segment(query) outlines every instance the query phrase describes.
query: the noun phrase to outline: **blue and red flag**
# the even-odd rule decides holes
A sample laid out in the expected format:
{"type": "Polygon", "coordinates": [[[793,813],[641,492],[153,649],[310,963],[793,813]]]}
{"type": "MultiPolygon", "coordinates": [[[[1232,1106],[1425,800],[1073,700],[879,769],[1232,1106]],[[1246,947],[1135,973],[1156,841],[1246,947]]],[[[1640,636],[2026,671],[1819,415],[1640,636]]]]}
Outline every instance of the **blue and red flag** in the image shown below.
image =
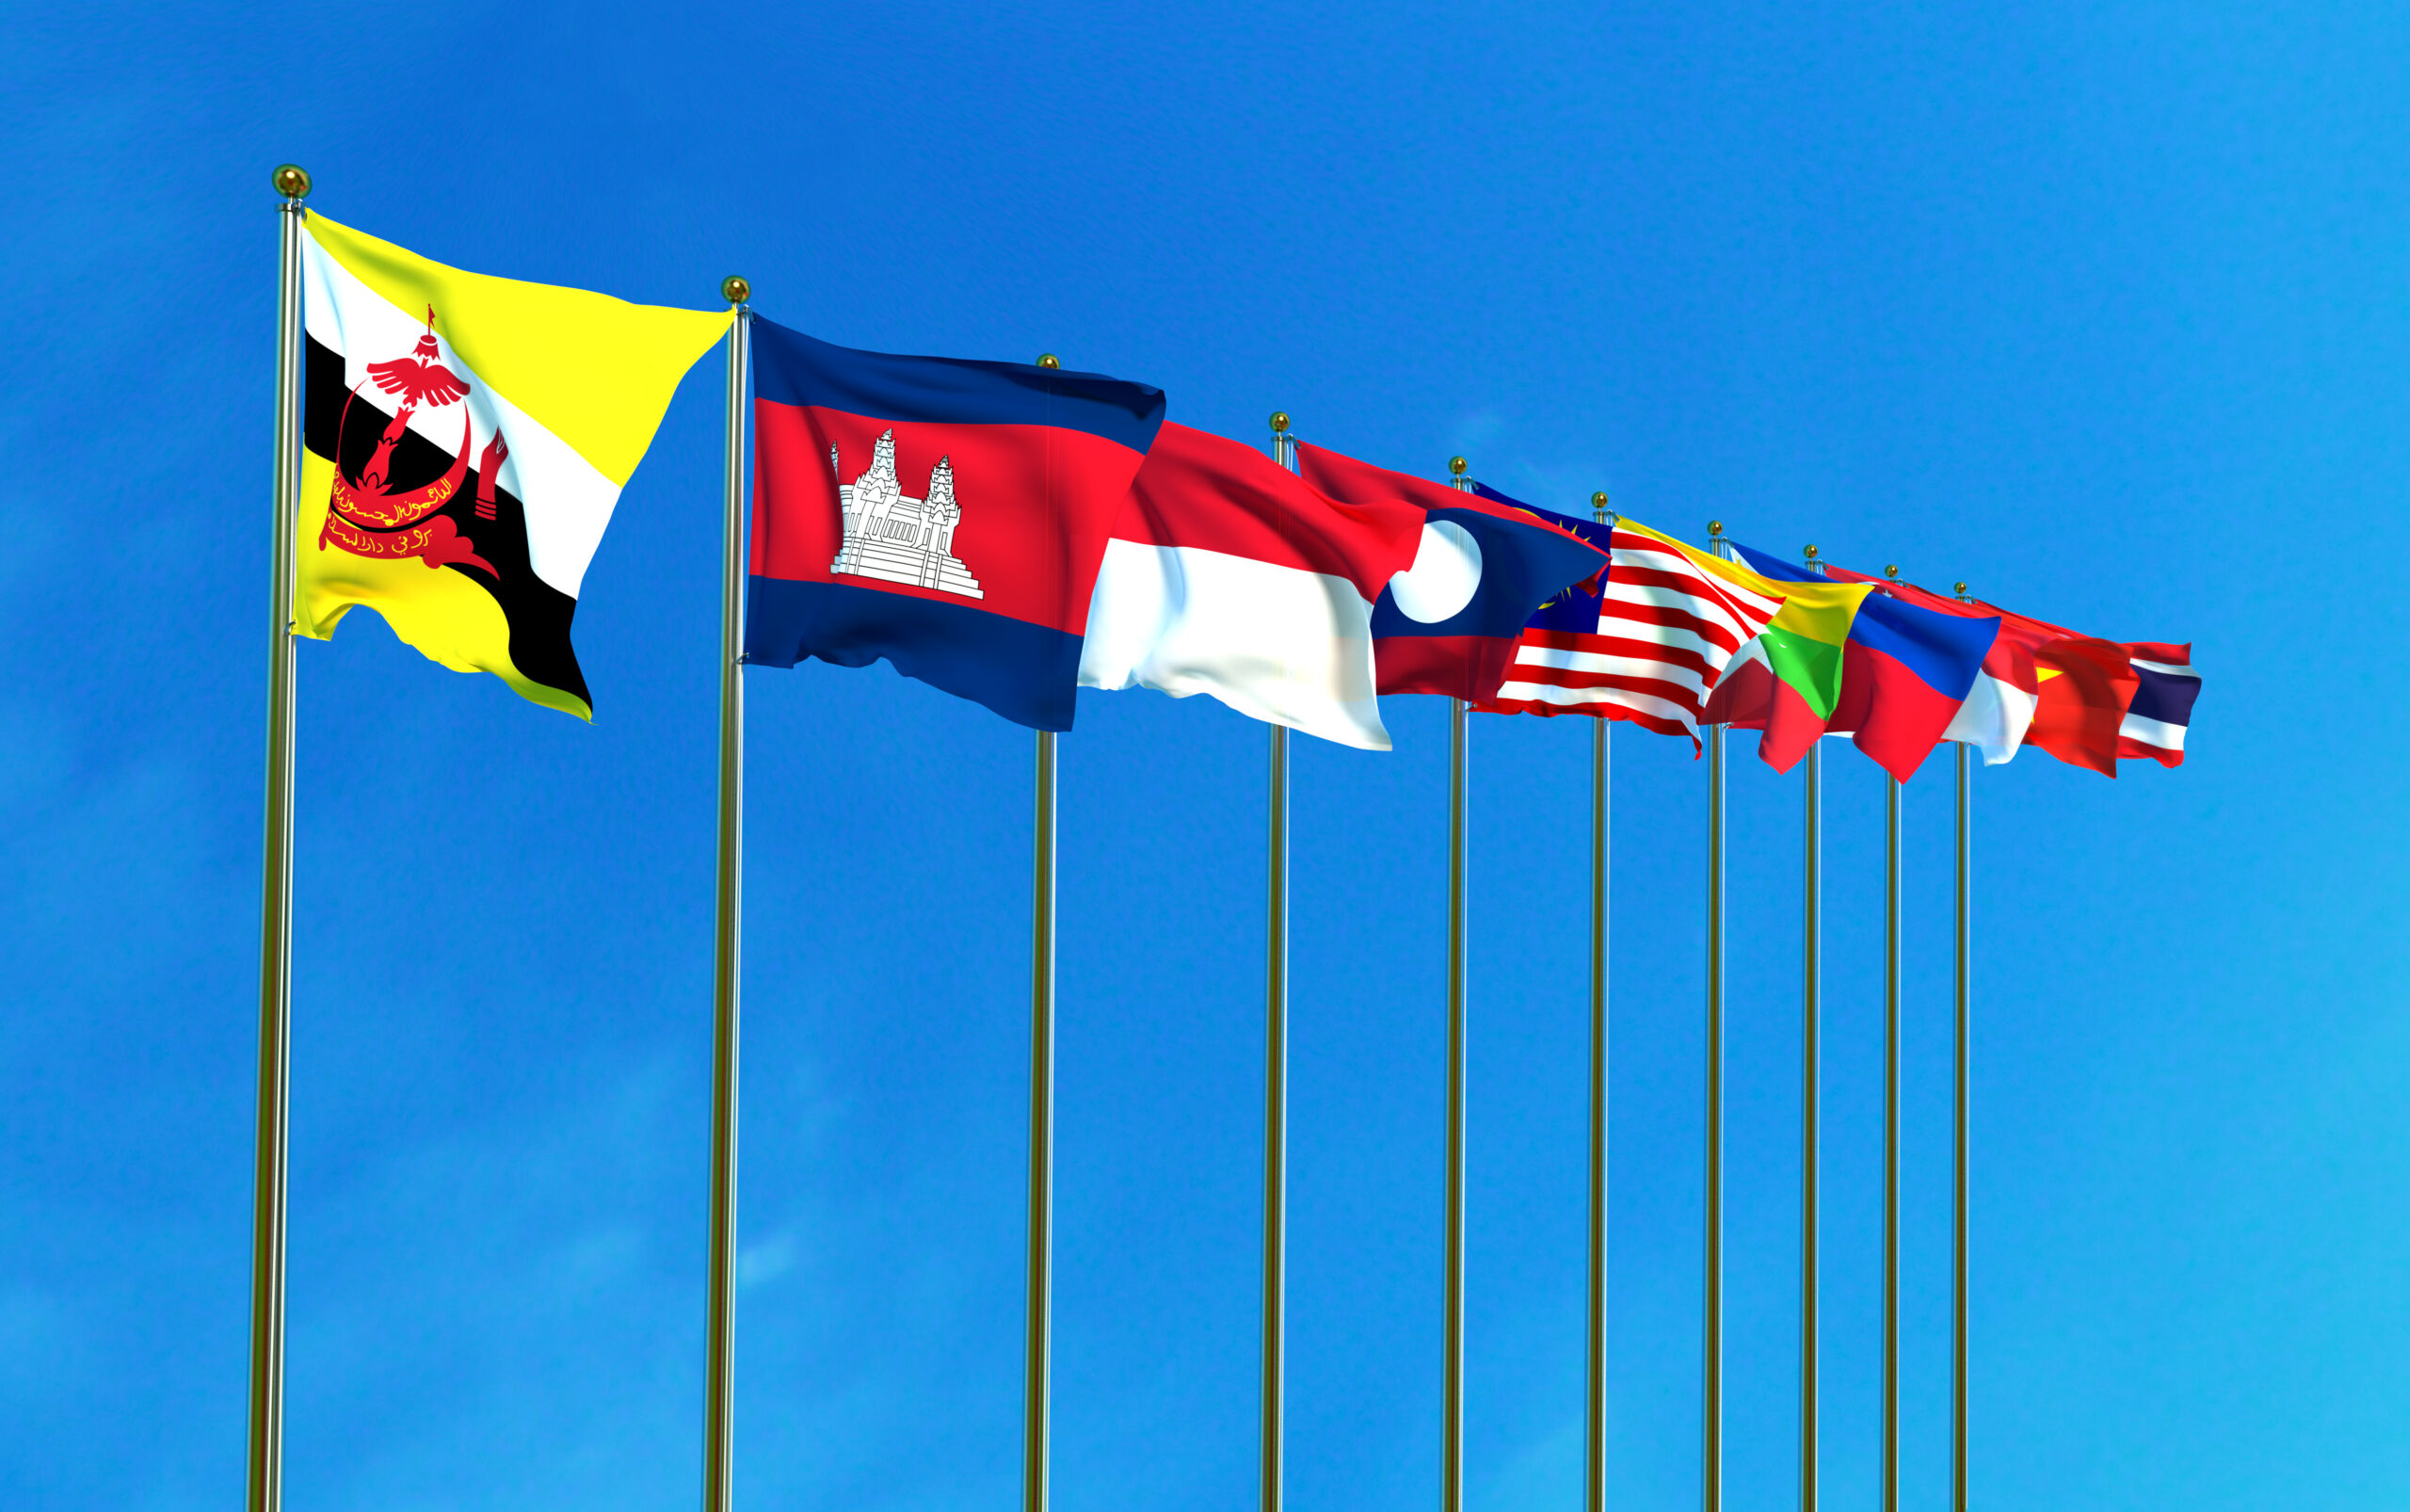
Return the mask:
{"type": "Polygon", "coordinates": [[[897,670],[1038,730],[1070,730],[1090,597],[1115,519],[1165,413],[1161,390],[1107,377],[1016,363],[882,354],[837,347],[756,316],[752,324],[757,463],[746,655],[755,665],[789,667],[809,656],[853,668],[885,657],[897,670]]]}
{"type": "MultiPolygon", "coordinates": [[[[2002,624],[1998,615],[1978,618],[1920,607],[1886,593],[1888,584],[1877,583],[1858,606],[1843,649],[1843,670],[1838,702],[1824,726],[1825,733],[1851,733],[1857,748],[1900,780],[1908,780],[1945,734],[1973,686],[2002,624]]],[[[1751,570],[1774,581],[1823,582],[1824,576],[1735,543],[1735,551],[1751,570]]]]}
{"type": "Polygon", "coordinates": [[[1525,626],[1538,607],[1563,590],[1596,576],[1607,564],[1606,553],[1521,506],[1470,493],[1429,480],[1383,469],[1300,442],[1296,447],[1299,474],[1314,488],[1341,502],[1363,507],[1405,501],[1425,511],[1422,538],[1412,567],[1393,576],[1374,606],[1371,625],[1379,693],[1436,693],[1482,703],[1494,698],[1504,680],[1525,626]]]}

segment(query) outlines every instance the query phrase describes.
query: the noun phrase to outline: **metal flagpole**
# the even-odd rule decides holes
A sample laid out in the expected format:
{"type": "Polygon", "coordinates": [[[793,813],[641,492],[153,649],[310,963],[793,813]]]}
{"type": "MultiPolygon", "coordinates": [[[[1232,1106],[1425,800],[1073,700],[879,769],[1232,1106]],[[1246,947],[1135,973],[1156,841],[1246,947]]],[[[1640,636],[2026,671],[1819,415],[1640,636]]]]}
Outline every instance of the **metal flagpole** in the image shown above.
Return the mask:
{"type": "MultiPolygon", "coordinates": [[[[1968,1455],[1968,1198],[1970,893],[1969,755],[1968,743],[1961,741],[1956,749],[1955,967],[1955,1023],[1952,1440],[1952,1512],[1966,1512],[1968,1455]]],[[[1954,586],[1959,602],[1967,602],[1967,585],[1962,582],[1954,586]]]]}
{"type": "MultiPolygon", "coordinates": [[[[1605,1472],[1608,1218],[1608,933],[1611,724],[1604,716],[1594,720],[1592,764],[1592,823],[1591,973],[1587,1390],[1585,1481],[1587,1512],[1605,1512],[1605,1472]]],[[[1592,496],[1595,523],[1603,525],[1608,519],[1608,495],[1601,491],[1592,496]]]]}
{"type": "Polygon", "coordinates": [[[749,330],[749,283],[733,276],[722,282],[721,294],[734,309],[728,345],[725,432],[723,581],[717,837],[711,1218],[703,1512],[731,1512],[732,1504],[733,1404],[733,1290],[735,1253],[741,957],[744,705],[741,668],[745,575],[743,499],[744,405],[749,330]]]}
{"type": "MultiPolygon", "coordinates": [[[[1708,729],[1709,796],[1707,956],[1706,966],[1706,1066],[1704,1235],[1702,1496],[1705,1512],[1720,1512],[1722,1502],[1723,1231],[1723,997],[1725,727],[1716,723],[1708,729]]],[[[1720,522],[1710,522],[1711,552],[1725,555],[1720,522]]]]}
{"type": "MultiPolygon", "coordinates": [[[[1896,1512],[1899,1504],[1899,1251],[1900,1198],[1901,806],[1902,783],[1887,774],[1886,888],[1886,980],[1883,1293],[1882,1512],[1896,1512]]],[[[1897,578],[1896,565],[1886,568],[1887,577],[1897,578]]]]}
{"type": "MultiPolygon", "coordinates": [[[[1816,1512],[1819,1485],[1819,1365],[1820,1115],[1821,783],[1821,741],[1809,745],[1804,775],[1805,861],[1803,885],[1803,1128],[1800,1475],[1800,1512],[1816,1512]]],[[[1818,548],[1810,544],[1805,553],[1809,567],[1815,567],[1818,548]]]]}
{"type": "MultiPolygon", "coordinates": [[[[1261,1506],[1263,1512],[1278,1512],[1283,1501],[1285,1278],[1285,1180],[1288,960],[1288,728],[1273,723],[1269,729],[1265,1149],[1263,1243],[1261,1460],[1261,1506]]],[[[1289,416],[1277,410],[1270,418],[1274,460],[1284,468],[1292,465],[1289,416]]]]}
{"type": "MultiPolygon", "coordinates": [[[[1042,730],[1036,733],[1032,973],[1032,1029],[1025,1370],[1024,1512],[1046,1512],[1050,1500],[1052,1178],[1053,1163],[1053,1097],[1057,764],[1055,732],[1042,730]]],[[[1043,354],[1035,364],[1043,369],[1060,369],[1055,355],[1043,354]]]]}
{"type": "MultiPolygon", "coordinates": [[[[1450,807],[1448,1113],[1443,1294],[1444,1371],[1441,1512],[1461,1512],[1463,1488],[1463,1396],[1465,1194],[1467,703],[1460,698],[1452,700],[1452,756],[1450,807]]],[[[1450,458],[1451,484],[1459,491],[1470,491],[1466,459],[1460,456],[1450,458]]]]}
{"type": "Polygon", "coordinates": [[[303,323],[301,266],[304,201],[312,185],[307,171],[288,163],[272,173],[281,203],[268,706],[263,882],[260,1056],[258,1078],[247,1504],[249,1512],[276,1512],[281,1505],[291,967],[296,664],[292,635],[302,436],[303,323]]]}

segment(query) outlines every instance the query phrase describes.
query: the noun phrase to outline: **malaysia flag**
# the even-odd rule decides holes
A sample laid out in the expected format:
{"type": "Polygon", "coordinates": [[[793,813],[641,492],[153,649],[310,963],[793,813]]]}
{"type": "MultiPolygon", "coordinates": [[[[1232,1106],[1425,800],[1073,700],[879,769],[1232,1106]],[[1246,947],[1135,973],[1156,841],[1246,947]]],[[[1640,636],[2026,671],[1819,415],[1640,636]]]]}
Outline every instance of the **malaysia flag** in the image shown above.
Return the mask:
{"type": "Polygon", "coordinates": [[[1334,452],[1298,442],[1299,473],[1309,483],[1337,499],[1359,506],[1403,503],[1421,508],[1424,521],[1412,565],[1390,583],[1375,604],[1372,624],[1379,692],[1439,694],[1480,703],[1493,699],[1504,682],[1525,626],[1537,607],[1563,589],[1596,575],[1607,564],[1606,553],[1517,505],[1496,503],[1433,481],[1381,469],[1334,452]]]}
{"type": "Polygon", "coordinates": [[[751,664],[789,668],[807,656],[855,668],[884,657],[899,671],[1041,731],[1071,728],[1090,596],[1115,518],[1165,416],[1161,390],[1107,377],[1016,363],[891,355],[841,348],[756,317],[752,325],[757,465],[746,654],[751,664]]]}
{"type": "Polygon", "coordinates": [[[1162,426],[1112,530],[1090,604],[1080,670],[1081,685],[1111,690],[1145,685],[1181,698],[1203,692],[1245,715],[1361,748],[1389,749],[1391,743],[1378,714],[1372,631],[1374,603],[1390,578],[1414,561],[1424,523],[1423,510],[1396,501],[1350,506],[1329,498],[1263,454],[1236,442],[1167,422],[1162,426]]]}

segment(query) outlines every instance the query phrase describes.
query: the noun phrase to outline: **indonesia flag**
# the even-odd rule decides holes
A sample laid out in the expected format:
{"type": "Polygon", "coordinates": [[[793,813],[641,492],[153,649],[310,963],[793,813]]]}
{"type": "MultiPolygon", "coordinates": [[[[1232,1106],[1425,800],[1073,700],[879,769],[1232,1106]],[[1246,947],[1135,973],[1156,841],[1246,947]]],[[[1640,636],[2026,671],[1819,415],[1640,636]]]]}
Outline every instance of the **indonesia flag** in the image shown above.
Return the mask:
{"type": "Polygon", "coordinates": [[[1425,512],[1403,502],[1341,504],[1248,445],[1167,422],[1160,429],[1112,529],[1088,610],[1079,676],[1080,685],[1110,690],[1144,685],[1181,698],[1202,692],[1247,716],[1360,748],[1389,750],[1391,743],[1379,716],[1372,629],[1374,608],[1390,578],[1415,562],[1425,512]]]}
{"type": "Polygon", "coordinates": [[[2200,678],[2190,663],[2190,644],[2129,643],[2125,646],[2137,684],[2121,726],[2116,754],[2120,759],[2150,759],[2171,768],[2183,764],[2185,736],[2190,716],[2200,687],[2200,678]]]}

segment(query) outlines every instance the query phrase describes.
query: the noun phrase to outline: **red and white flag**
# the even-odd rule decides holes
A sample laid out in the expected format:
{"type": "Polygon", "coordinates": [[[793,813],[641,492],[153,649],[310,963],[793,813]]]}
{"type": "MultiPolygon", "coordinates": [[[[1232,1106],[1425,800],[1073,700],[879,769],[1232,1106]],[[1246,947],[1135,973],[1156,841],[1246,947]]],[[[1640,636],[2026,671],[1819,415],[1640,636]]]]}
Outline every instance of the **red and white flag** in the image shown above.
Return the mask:
{"type": "Polygon", "coordinates": [[[1379,717],[1371,626],[1373,609],[1390,577],[1414,564],[1425,512],[1404,503],[1342,504],[1319,491],[1258,450],[1232,441],[1165,422],[1141,467],[1111,533],[1089,608],[1079,684],[1111,691],[1141,685],[1180,697],[1206,693],[1246,716],[1361,748],[1389,749],[1390,738],[1379,717]]]}

